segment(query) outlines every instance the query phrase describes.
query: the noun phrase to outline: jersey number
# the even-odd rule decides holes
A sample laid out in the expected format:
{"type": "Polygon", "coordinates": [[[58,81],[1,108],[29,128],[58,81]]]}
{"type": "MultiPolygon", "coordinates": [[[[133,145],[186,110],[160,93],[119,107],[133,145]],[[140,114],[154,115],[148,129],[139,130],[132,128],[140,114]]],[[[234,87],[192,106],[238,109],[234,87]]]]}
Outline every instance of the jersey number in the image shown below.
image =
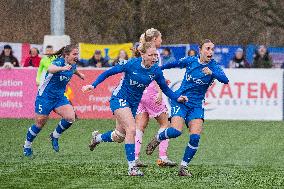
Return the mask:
{"type": "Polygon", "coordinates": [[[173,114],[177,114],[179,112],[180,108],[179,106],[174,106],[176,107],[172,107],[173,114]]]}
{"type": "Polygon", "coordinates": [[[122,99],[119,99],[120,106],[124,107],[125,105],[126,107],[126,100],[122,99]]]}
{"type": "Polygon", "coordinates": [[[39,113],[43,112],[42,111],[42,105],[40,103],[38,109],[39,107],[39,113]]]}

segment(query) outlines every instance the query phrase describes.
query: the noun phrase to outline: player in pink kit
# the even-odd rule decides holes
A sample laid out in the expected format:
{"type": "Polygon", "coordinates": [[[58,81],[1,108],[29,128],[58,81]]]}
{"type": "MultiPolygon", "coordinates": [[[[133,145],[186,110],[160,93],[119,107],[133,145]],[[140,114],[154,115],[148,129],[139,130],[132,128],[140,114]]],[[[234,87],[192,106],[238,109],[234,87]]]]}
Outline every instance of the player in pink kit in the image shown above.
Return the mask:
{"type": "MultiPolygon", "coordinates": [[[[136,165],[140,167],[145,167],[146,165],[142,163],[139,159],[143,135],[146,128],[148,124],[150,118],[155,118],[160,126],[159,133],[165,130],[169,126],[168,119],[167,108],[164,100],[162,94],[161,90],[155,81],[146,88],[144,92],[138,108],[135,120],[136,122],[136,126],[135,149],[135,153],[136,165]]],[[[161,34],[157,29],[152,28],[147,30],[144,34],[141,35],[140,40],[140,44],[147,42],[152,42],[157,48],[161,46],[162,41],[161,34]]],[[[167,151],[169,140],[165,140],[160,143],[159,148],[159,158],[156,163],[160,166],[176,166],[176,163],[168,159],[167,155],[167,151]]],[[[159,64],[161,64],[160,56],[159,58],[159,64]]]]}

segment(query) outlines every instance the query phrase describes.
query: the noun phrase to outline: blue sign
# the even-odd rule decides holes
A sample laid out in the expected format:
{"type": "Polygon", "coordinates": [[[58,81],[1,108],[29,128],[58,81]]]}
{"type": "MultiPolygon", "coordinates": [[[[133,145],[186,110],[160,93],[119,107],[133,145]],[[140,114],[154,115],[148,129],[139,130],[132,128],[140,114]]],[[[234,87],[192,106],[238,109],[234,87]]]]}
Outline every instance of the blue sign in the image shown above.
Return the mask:
{"type": "Polygon", "coordinates": [[[189,49],[189,45],[187,44],[179,44],[175,45],[162,45],[159,50],[161,54],[162,50],[162,49],[167,48],[169,48],[170,49],[172,54],[175,58],[176,60],[180,60],[178,59],[185,57],[187,54],[187,50],[189,49]]]}

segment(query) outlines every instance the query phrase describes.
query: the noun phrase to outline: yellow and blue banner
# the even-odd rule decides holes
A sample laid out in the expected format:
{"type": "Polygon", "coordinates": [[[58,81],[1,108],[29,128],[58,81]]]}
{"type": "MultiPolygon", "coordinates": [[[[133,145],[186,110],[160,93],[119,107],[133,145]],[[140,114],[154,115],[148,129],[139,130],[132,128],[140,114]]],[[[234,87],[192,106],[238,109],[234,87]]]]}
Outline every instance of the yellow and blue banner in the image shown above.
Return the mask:
{"type": "Polygon", "coordinates": [[[102,53],[103,58],[104,57],[108,56],[109,58],[113,60],[114,59],[118,56],[120,50],[125,50],[129,58],[130,57],[132,56],[132,52],[131,49],[133,46],[133,44],[132,43],[114,44],[95,44],[79,43],[80,59],[81,62],[86,62],[93,56],[95,51],[99,49],[102,53]]]}

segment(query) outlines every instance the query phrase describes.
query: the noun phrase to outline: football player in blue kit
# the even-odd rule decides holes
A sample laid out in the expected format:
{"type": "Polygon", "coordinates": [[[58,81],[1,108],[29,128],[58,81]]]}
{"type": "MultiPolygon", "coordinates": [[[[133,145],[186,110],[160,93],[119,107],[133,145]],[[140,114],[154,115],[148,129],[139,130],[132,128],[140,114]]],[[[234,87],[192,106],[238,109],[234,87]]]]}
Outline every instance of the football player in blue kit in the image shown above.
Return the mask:
{"type": "Polygon", "coordinates": [[[92,138],[90,146],[90,150],[94,150],[97,145],[102,142],[117,142],[119,143],[125,141],[125,151],[129,166],[128,171],[128,175],[133,176],[143,176],[143,174],[135,164],[135,133],[136,129],[135,124],[135,118],[136,112],[144,90],[154,79],[156,81],[164,93],[174,101],[181,102],[187,101],[187,97],[183,96],[177,95],[170,90],[167,85],[162,72],[158,65],[156,64],[158,55],[155,46],[151,43],[147,42],[140,45],[139,50],[142,56],[138,58],[133,58],[128,61],[121,62],[117,65],[101,74],[92,85],[87,85],[82,88],[82,92],[90,91],[103,81],[108,77],[115,74],[124,72],[124,78],[122,78],[121,82],[113,92],[110,101],[110,107],[117,121],[115,130],[100,134],[96,130],[92,134],[92,138]]]}
{"type": "Polygon", "coordinates": [[[59,151],[58,139],[64,131],[66,131],[72,124],[75,120],[75,113],[73,107],[68,100],[64,94],[66,86],[71,79],[74,73],[82,79],[84,79],[85,76],[76,69],[76,62],[78,59],[78,47],[75,45],[67,45],[66,47],[61,49],[60,53],[53,54],[59,57],[52,62],[52,63],[49,67],[45,77],[45,79],[41,86],[39,87],[35,103],[35,123],[28,129],[25,143],[23,147],[23,152],[25,156],[31,156],[33,152],[31,147],[33,141],[46,123],[49,115],[52,110],[62,117],[56,128],[50,135],[50,137],[53,149],[57,152],[59,151]]]}
{"type": "Polygon", "coordinates": [[[147,145],[146,154],[150,155],[159,144],[163,140],[170,138],[175,138],[181,135],[182,129],[185,122],[188,127],[190,135],[188,143],[185,150],[183,159],[180,166],[178,176],[191,176],[191,173],[186,169],[189,163],[197,151],[204,120],[204,110],[202,106],[207,90],[216,78],[221,83],[227,84],[229,81],[222,69],[212,57],[214,53],[214,44],[209,39],[205,39],[199,46],[200,53],[199,57],[191,57],[183,58],[175,62],[163,65],[160,69],[181,68],[186,68],[186,71],[180,87],[176,92],[177,94],[186,96],[189,100],[184,104],[179,104],[171,100],[171,126],[159,134],[147,145]]]}

